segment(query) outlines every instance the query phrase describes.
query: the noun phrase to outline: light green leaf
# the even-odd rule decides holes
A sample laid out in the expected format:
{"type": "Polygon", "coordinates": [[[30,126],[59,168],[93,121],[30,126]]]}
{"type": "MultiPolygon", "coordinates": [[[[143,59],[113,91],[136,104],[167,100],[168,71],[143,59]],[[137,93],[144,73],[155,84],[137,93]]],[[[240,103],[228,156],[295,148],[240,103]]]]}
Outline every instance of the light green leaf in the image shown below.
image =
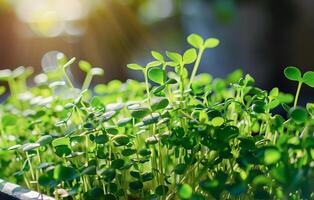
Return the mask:
{"type": "Polygon", "coordinates": [[[216,127],[220,126],[224,123],[224,119],[221,117],[216,117],[211,120],[212,125],[216,127]]]}
{"type": "Polygon", "coordinates": [[[187,184],[184,184],[180,187],[179,192],[179,196],[184,199],[190,199],[192,197],[193,191],[191,186],[187,184]]]}
{"type": "Polygon", "coordinates": [[[140,66],[142,65],[136,64],[129,64],[126,66],[130,69],[135,70],[144,70],[144,67],[140,66]]]}
{"type": "Polygon", "coordinates": [[[162,63],[159,61],[153,61],[151,62],[150,62],[145,66],[149,68],[152,67],[156,67],[161,65],[162,63]]]}
{"type": "Polygon", "coordinates": [[[281,157],[281,155],[280,151],[276,148],[271,147],[271,148],[266,149],[264,153],[264,160],[265,164],[270,165],[268,164],[273,164],[279,161],[281,157]]]}
{"type": "Polygon", "coordinates": [[[279,94],[279,89],[276,87],[272,89],[269,93],[269,97],[272,99],[277,98],[279,94]]]}
{"type": "Polygon", "coordinates": [[[206,47],[204,48],[214,48],[218,46],[220,42],[218,39],[214,38],[208,38],[205,42],[204,46],[206,47]]]}
{"type": "Polygon", "coordinates": [[[182,56],[180,54],[173,52],[166,51],[167,56],[173,61],[176,63],[181,63],[182,61],[182,56]]]}
{"type": "Polygon", "coordinates": [[[310,71],[306,72],[303,76],[303,82],[309,86],[312,87],[314,87],[314,71],[310,71]]]}
{"type": "Polygon", "coordinates": [[[197,56],[196,50],[193,48],[188,49],[184,54],[183,57],[183,62],[186,64],[190,64],[194,62],[196,60],[197,56]]]}
{"type": "Polygon", "coordinates": [[[70,138],[66,137],[62,137],[55,139],[52,141],[52,145],[55,147],[63,145],[68,146],[70,145],[70,138]]]}
{"type": "Polygon", "coordinates": [[[290,66],[286,68],[285,67],[284,74],[285,75],[287,79],[295,81],[299,81],[302,80],[301,73],[301,72],[298,68],[291,66],[290,66]]]}
{"type": "Polygon", "coordinates": [[[200,35],[196,34],[193,34],[189,35],[187,39],[188,43],[194,47],[200,49],[198,48],[202,48],[204,41],[202,37],[200,35]]]}
{"type": "Polygon", "coordinates": [[[79,66],[81,70],[87,73],[88,72],[91,70],[92,66],[90,63],[84,60],[80,60],[82,61],[79,61],[79,66]]]}
{"type": "Polygon", "coordinates": [[[163,55],[156,51],[151,51],[151,54],[156,60],[164,62],[164,58],[163,55]]]}

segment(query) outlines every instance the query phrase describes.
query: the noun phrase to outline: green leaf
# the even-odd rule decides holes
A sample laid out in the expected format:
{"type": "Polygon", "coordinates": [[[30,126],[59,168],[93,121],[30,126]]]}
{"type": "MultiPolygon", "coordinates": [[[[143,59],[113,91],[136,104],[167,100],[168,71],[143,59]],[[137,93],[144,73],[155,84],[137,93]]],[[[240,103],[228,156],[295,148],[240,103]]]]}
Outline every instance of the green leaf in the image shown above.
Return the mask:
{"type": "Polygon", "coordinates": [[[24,152],[30,151],[38,148],[39,146],[40,148],[40,144],[38,143],[32,143],[25,145],[23,149],[24,152]]]}
{"type": "Polygon", "coordinates": [[[310,71],[306,72],[303,76],[303,82],[309,86],[314,88],[314,71],[310,71]]]}
{"type": "Polygon", "coordinates": [[[135,110],[131,113],[132,117],[137,118],[142,118],[146,116],[150,111],[148,108],[144,107],[143,108],[139,108],[135,110]]]}
{"type": "Polygon", "coordinates": [[[143,188],[143,183],[140,181],[133,181],[129,183],[129,187],[133,190],[139,190],[143,188]]]}
{"type": "Polygon", "coordinates": [[[97,135],[95,138],[95,143],[98,144],[104,144],[108,142],[109,141],[109,137],[105,134],[100,134],[102,135],[97,135]]]}
{"type": "Polygon", "coordinates": [[[94,96],[91,100],[91,106],[95,108],[99,107],[103,107],[103,105],[100,97],[98,96],[94,96]]]}
{"type": "Polygon", "coordinates": [[[264,163],[267,165],[273,164],[278,162],[279,161],[281,157],[281,153],[280,152],[277,148],[274,147],[270,147],[266,149],[264,153],[264,163]]]}
{"type": "Polygon", "coordinates": [[[46,135],[41,137],[37,140],[37,144],[38,143],[42,146],[44,146],[51,143],[53,139],[54,138],[50,135],[46,135]]]}
{"type": "Polygon", "coordinates": [[[167,194],[169,190],[170,189],[166,186],[164,185],[160,185],[156,187],[155,192],[158,196],[162,196],[167,194]]]}
{"type": "Polygon", "coordinates": [[[148,76],[152,81],[161,85],[162,83],[163,85],[166,79],[166,71],[162,69],[158,68],[153,68],[149,70],[148,75],[148,76]]]}
{"type": "Polygon", "coordinates": [[[161,97],[159,98],[155,98],[152,100],[152,104],[151,107],[153,111],[154,111],[166,108],[168,106],[169,102],[170,101],[166,98],[161,97]]]}
{"type": "Polygon", "coordinates": [[[141,122],[145,125],[149,125],[157,122],[160,116],[160,114],[155,112],[156,113],[152,113],[148,115],[143,118],[143,122],[141,122]]]}
{"type": "Polygon", "coordinates": [[[75,169],[71,167],[67,167],[62,165],[59,165],[55,167],[54,171],[53,178],[60,181],[68,181],[76,179],[78,176],[78,175],[75,169]]]}
{"type": "Polygon", "coordinates": [[[129,64],[126,66],[130,69],[135,70],[144,70],[144,67],[140,66],[142,65],[136,64],[129,64]]]}
{"type": "Polygon", "coordinates": [[[196,34],[193,34],[189,35],[187,39],[188,43],[194,47],[200,49],[198,48],[202,48],[204,41],[202,37],[200,35],[196,34]]]}
{"type": "Polygon", "coordinates": [[[281,183],[286,184],[288,179],[288,178],[285,171],[285,167],[283,165],[279,165],[278,167],[272,169],[271,172],[272,175],[275,179],[281,183]]]}
{"type": "Polygon", "coordinates": [[[166,51],[167,56],[173,61],[176,63],[178,63],[178,64],[182,62],[182,56],[180,54],[173,52],[166,51]]]}
{"type": "Polygon", "coordinates": [[[43,175],[41,175],[38,180],[39,185],[46,187],[54,187],[58,184],[57,183],[53,178],[54,177],[45,174],[43,175]]]}
{"type": "Polygon", "coordinates": [[[218,139],[223,140],[221,141],[227,142],[232,139],[238,136],[239,134],[239,129],[235,126],[225,126],[227,127],[219,128],[217,130],[217,135],[218,139]]]}
{"type": "Polygon", "coordinates": [[[54,139],[52,142],[53,147],[58,147],[56,146],[64,145],[69,146],[70,144],[70,138],[66,137],[59,137],[61,138],[54,139]]]}
{"type": "Polygon", "coordinates": [[[121,134],[119,134],[113,137],[114,145],[117,146],[124,146],[128,144],[129,142],[129,137],[125,135],[121,134]]]}
{"type": "Polygon", "coordinates": [[[192,187],[188,184],[183,184],[180,188],[178,194],[179,192],[179,196],[184,199],[190,199],[192,196],[193,192],[192,187]]]}
{"type": "Polygon", "coordinates": [[[301,75],[301,71],[297,68],[292,66],[290,66],[286,68],[285,67],[284,74],[285,75],[287,79],[295,81],[301,81],[302,79],[301,75]]]}
{"type": "Polygon", "coordinates": [[[97,84],[94,88],[94,92],[98,94],[102,94],[106,93],[107,89],[107,86],[104,84],[97,84]]]}
{"type": "Polygon", "coordinates": [[[4,114],[4,116],[2,118],[1,122],[3,127],[12,126],[14,126],[17,122],[17,117],[13,115],[8,114],[4,114]]]}
{"type": "Polygon", "coordinates": [[[196,50],[193,48],[191,48],[186,51],[185,52],[183,56],[183,62],[186,64],[190,64],[194,62],[196,60],[197,56],[196,50]]]}
{"type": "Polygon", "coordinates": [[[146,66],[148,68],[160,66],[162,63],[159,61],[151,61],[153,62],[149,62],[146,66]]]}
{"type": "Polygon", "coordinates": [[[219,126],[223,125],[224,121],[224,118],[220,117],[216,117],[211,120],[212,125],[216,127],[219,126]]]}
{"type": "Polygon", "coordinates": [[[63,65],[63,67],[64,69],[68,67],[75,62],[76,58],[74,56],[73,58],[68,61],[68,62],[63,65]]]}
{"type": "Polygon", "coordinates": [[[220,42],[218,39],[214,38],[208,38],[205,42],[204,46],[206,47],[204,48],[214,48],[218,46],[220,42]]]}
{"type": "Polygon", "coordinates": [[[308,118],[308,113],[306,109],[302,108],[292,108],[290,111],[290,116],[293,120],[294,121],[298,124],[304,123],[308,118]]]}
{"type": "Polygon", "coordinates": [[[91,166],[84,167],[82,171],[81,170],[81,175],[96,175],[96,166],[95,165],[91,165],[91,166]]]}
{"type": "Polygon", "coordinates": [[[124,165],[125,161],[122,159],[115,159],[117,160],[113,160],[111,166],[112,168],[117,169],[122,169],[122,168],[124,165]]]}
{"type": "Polygon", "coordinates": [[[117,125],[120,127],[124,127],[125,126],[132,121],[132,118],[125,118],[118,120],[117,125]]]}
{"type": "Polygon", "coordinates": [[[145,174],[144,172],[141,176],[141,180],[144,182],[148,182],[147,181],[153,180],[154,176],[155,175],[151,172],[147,172],[145,174]]]}
{"type": "Polygon", "coordinates": [[[175,166],[174,171],[175,173],[180,175],[184,174],[187,168],[187,165],[182,163],[179,164],[175,166]]]}
{"type": "Polygon", "coordinates": [[[151,51],[151,55],[157,60],[163,62],[164,62],[164,58],[163,55],[156,51],[151,51]]]}
{"type": "Polygon", "coordinates": [[[81,70],[87,73],[91,70],[92,66],[90,63],[84,60],[80,60],[82,61],[79,61],[79,66],[81,70]]]}
{"type": "Polygon", "coordinates": [[[59,145],[55,147],[55,151],[56,155],[59,155],[57,156],[62,157],[70,155],[72,151],[71,150],[68,145],[59,145]]]}
{"type": "Polygon", "coordinates": [[[279,94],[279,89],[276,87],[272,89],[269,93],[269,97],[272,99],[277,98],[277,97],[279,94]]]}
{"type": "Polygon", "coordinates": [[[108,182],[110,182],[116,177],[116,173],[115,169],[111,168],[107,168],[109,169],[105,169],[101,174],[104,176],[104,180],[108,182]]]}
{"type": "Polygon", "coordinates": [[[307,103],[306,106],[306,108],[310,115],[314,116],[314,103],[307,103]]]}

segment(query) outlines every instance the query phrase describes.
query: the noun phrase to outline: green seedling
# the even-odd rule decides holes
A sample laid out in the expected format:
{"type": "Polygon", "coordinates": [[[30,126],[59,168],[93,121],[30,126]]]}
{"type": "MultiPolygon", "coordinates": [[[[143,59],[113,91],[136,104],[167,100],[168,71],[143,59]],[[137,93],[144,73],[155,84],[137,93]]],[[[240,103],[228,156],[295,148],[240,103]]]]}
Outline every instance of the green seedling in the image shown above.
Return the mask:
{"type": "MultiPolygon", "coordinates": [[[[31,72],[30,68],[20,67],[14,70],[0,70],[0,80],[9,82],[13,88],[9,96],[0,106],[0,178],[17,183],[23,186],[54,197],[58,199],[82,199],[86,200],[103,199],[113,200],[142,199],[168,200],[175,199],[313,199],[314,195],[313,150],[314,138],[313,134],[314,116],[314,103],[307,103],[306,108],[297,106],[302,84],[313,87],[313,71],[302,74],[296,67],[288,67],[284,73],[287,78],[299,83],[296,96],[283,93],[276,87],[269,92],[255,86],[253,77],[236,70],[225,78],[215,78],[206,73],[196,75],[205,49],[217,47],[219,40],[212,38],[206,40],[195,34],[188,36],[188,42],[193,48],[188,49],[181,54],[167,51],[163,54],[155,51],[150,52],[155,60],[144,66],[129,63],[128,68],[142,72],[145,82],[130,80],[124,82],[113,80],[106,84],[98,84],[94,88],[90,85],[93,77],[104,74],[102,69],[93,67],[86,61],[80,61],[78,67],[87,74],[82,87],[75,96],[66,98],[55,95],[55,90],[63,90],[67,93],[73,92],[73,85],[67,74],[68,67],[74,68],[74,59],[68,61],[65,56],[60,54],[56,71],[35,76],[36,85],[28,88],[25,81],[31,72]],[[289,119],[271,112],[281,103],[289,119]],[[92,89],[97,95],[85,95],[92,89]],[[194,66],[190,77],[188,72],[190,66],[194,66]],[[288,105],[294,101],[294,108],[288,105]]],[[[0,86],[0,96],[6,90],[0,86]]]]}
{"type": "Polygon", "coordinates": [[[314,88],[314,73],[313,71],[309,71],[303,74],[303,77],[301,73],[301,71],[296,67],[290,66],[286,68],[285,67],[284,73],[287,79],[298,82],[297,92],[296,92],[294,104],[294,108],[296,108],[302,85],[304,83],[309,86],[313,88],[314,88]]]}
{"type": "Polygon", "coordinates": [[[91,83],[93,76],[102,76],[104,74],[104,70],[101,68],[92,68],[92,66],[89,62],[82,60],[79,63],[79,65],[80,69],[86,73],[86,76],[82,86],[82,91],[88,89],[91,83]]]}

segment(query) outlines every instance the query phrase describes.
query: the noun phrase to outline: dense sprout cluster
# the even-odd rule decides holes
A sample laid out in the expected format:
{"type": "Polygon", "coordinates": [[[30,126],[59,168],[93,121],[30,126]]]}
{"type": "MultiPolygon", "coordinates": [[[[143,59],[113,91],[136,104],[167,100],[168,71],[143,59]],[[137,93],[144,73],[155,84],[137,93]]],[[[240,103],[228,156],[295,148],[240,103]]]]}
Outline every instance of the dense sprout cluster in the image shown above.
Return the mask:
{"type": "MultiPolygon", "coordinates": [[[[86,73],[86,78],[81,89],[75,88],[67,74],[68,69],[76,59],[67,60],[62,54],[58,60],[58,67],[54,70],[34,76],[34,87],[26,87],[26,81],[32,73],[32,69],[20,67],[12,71],[0,70],[0,80],[9,82],[11,95],[0,107],[0,177],[20,184],[59,199],[161,199],[165,200],[180,199],[206,200],[211,199],[314,199],[314,104],[308,103],[305,108],[296,106],[302,83],[314,88],[314,72],[306,72],[303,76],[297,67],[287,67],[284,73],[288,79],[298,81],[299,85],[296,96],[282,93],[277,87],[268,92],[254,86],[254,79],[249,75],[243,76],[241,71],[237,70],[224,79],[214,78],[208,74],[196,74],[203,52],[218,45],[220,41],[212,37],[206,40],[193,33],[187,40],[192,47],[182,54],[167,51],[165,55],[153,51],[152,55],[155,60],[144,66],[129,63],[128,68],[142,72],[145,83],[132,80],[122,83],[116,80],[103,84],[96,85],[93,90],[89,90],[92,77],[104,74],[102,69],[92,67],[90,63],[83,61],[78,62],[79,68],[86,73]],[[286,115],[273,114],[272,110],[280,106],[286,111],[286,115]],[[190,66],[192,70],[191,76],[187,71],[190,66]]],[[[0,86],[0,95],[6,91],[0,86]]]]}

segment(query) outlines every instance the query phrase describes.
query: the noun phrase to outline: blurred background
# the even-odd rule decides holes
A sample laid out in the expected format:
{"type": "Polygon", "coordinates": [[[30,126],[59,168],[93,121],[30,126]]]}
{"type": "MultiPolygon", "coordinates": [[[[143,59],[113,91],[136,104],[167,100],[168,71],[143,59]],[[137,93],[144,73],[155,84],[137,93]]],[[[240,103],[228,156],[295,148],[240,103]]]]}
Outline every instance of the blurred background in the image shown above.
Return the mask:
{"type": "MultiPolygon", "coordinates": [[[[283,69],[288,65],[294,65],[299,67],[303,70],[314,70],[314,0],[308,0],[143,0],[0,0],[0,69],[15,68],[21,65],[34,67],[36,73],[40,73],[45,62],[41,59],[48,51],[47,58],[52,55],[54,50],[63,52],[69,57],[88,60],[95,66],[103,67],[106,76],[95,81],[106,82],[113,79],[141,78],[135,73],[131,72],[125,67],[127,63],[135,62],[144,64],[152,59],[150,55],[151,50],[163,51],[168,50],[180,52],[188,48],[185,38],[191,33],[197,33],[205,37],[218,37],[221,41],[221,45],[214,49],[207,50],[201,64],[200,72],[209,72],[215,77],[223,77],[232,71],[239,68],[255,77],[258,85],[266,90],[278,86],[282,91],[294,93],[296,84],[286,80],[283,75],[283,69]]],[[[314,91],[305,86],[302,91],[303,101],[314,101],[314,91]]],[[[74,68],[73,72],[79,85],[83,78],[83,72],[74,68]]]]}

